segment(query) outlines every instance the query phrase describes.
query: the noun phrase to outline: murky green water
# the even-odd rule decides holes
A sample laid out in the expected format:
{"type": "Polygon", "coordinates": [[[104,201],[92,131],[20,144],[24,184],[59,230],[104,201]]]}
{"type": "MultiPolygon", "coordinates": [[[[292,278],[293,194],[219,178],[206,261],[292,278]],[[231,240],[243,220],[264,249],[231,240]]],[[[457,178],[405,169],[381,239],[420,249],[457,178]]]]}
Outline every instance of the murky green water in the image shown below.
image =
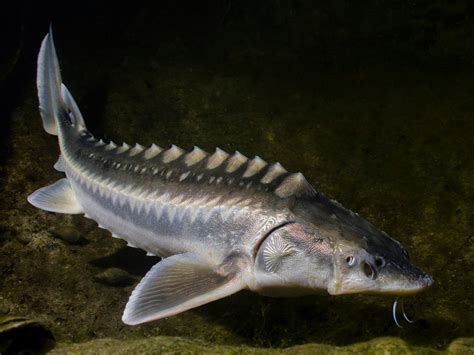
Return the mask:
{"type": "MultiPolygon", "coordinates": [[[[130,341],[157,336],[178,337],[192,348],[194,343],[224,346],[213,351],[251,351],[249,347],[278,348],[314,343],[341,346],[368,341],[378,337],[394,337],[402,352],[411,348],[445,349],[456,338],[474,336],[474,240],[473,235],[474,169],[474,68],[436,69],[413,67],[391,69],[375,67],[337,71],[311,70],[284,60],[266,63],[267,53],[188,53],[175,42],[160,46],[97,50],[92,59],[69,46],[59,34],[57,44],[65,82],[78,100],[89,127],[97,136],[117,142],[168,145],[173,143],[189,150],[195,144],[210,152],[217,146],[227,151],[237,150],[250,157],[257,154],[268,161],[279,161],[290,171],[300,171],[321,191],[359,213],[404,244],[415,264],[434,276],[435,286],[426,293],[406,300],[406,310],[416,321],[399,330],[391,318],[392,298],[368,296],[314,296],[295,299],[273,299],[243,292],[170,318],[135,327],[125,326],[120,320],[123,308],[135,284],[158,259],[146,257],[142,251],[129,248],[83,217],[45,213],[27,204],[26,196],[33,191],[58,179],[60,175],[51,168],[59,155],[55,138],[42,131],[33,82],[23,101],[13,113],[8,158],[2,169],[2,203],[0,207],[0,315],[20,315],[39,320],[50,329],[59,343],[79,342],[108,338],[130,341]]],[[[98,345],[121,346],[111,340],[98,345]]],[[[463,349],[474,350],[472,342],[463,349]]]]}

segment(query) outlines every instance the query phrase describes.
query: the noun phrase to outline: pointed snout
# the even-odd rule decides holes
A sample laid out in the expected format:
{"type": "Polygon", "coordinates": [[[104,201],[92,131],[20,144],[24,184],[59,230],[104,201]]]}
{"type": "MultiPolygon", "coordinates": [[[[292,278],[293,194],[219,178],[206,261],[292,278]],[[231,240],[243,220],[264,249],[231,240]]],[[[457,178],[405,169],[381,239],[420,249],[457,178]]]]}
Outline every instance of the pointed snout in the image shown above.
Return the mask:
{"type": "Polygon", "coordinates": [[[393,289],[386,289],[384,293],[392,295],[401,296],[405,296],[414,295],[423,292],[432,286],[434,282],[433,278],[429,274],[424,273],[418,277],[418,280],[403,284],[397,287],[396,285],[393,289]]]}
{"type": "Polygon", "coordinates": [[[428,274],[427,273],[423,273],[423,274],[419,276],[419,280],[415,284],[414,290],[413,294],[421,292],[426,290],[432,286],[434,282],[433,278],[428,274]]]}
{"type": "Polygon", "coordinates": [[[428,274],[425,273],[421,278],[422,288],[421,286],[420,292],[425,290],[429,288],[433,285],[434,281],[432,277],[428,274]]]}

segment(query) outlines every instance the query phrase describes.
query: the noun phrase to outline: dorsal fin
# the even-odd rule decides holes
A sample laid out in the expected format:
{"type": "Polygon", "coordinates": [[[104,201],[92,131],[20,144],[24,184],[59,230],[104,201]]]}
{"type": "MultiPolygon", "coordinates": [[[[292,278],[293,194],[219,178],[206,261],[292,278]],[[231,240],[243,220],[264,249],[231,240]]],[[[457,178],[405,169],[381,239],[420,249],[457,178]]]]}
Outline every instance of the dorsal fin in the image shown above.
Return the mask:
{"type": "Polygon", "coordinates": [[[80,130],[85,130],[86,128],[83,117],[81,113],[77,104],[72,96],[66,86],[62,83],[61,86],[61,94],[63,98],[64,102],[70,111],[70,113],[69,114],[74,125],[80,130]]]}

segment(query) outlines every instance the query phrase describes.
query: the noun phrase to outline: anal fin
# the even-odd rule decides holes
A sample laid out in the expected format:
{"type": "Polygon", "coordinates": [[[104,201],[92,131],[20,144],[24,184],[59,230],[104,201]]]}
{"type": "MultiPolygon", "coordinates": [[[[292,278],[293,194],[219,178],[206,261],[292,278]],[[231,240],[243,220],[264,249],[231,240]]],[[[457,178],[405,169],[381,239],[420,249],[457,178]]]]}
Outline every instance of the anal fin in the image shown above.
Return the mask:
{"type": "Polygon", "coordinates": [[[54,169],[60,172],[65,172],[65,164],[63,159],[61,155],[60,155],[57,161],[54,165],[54,169]]]}
{"type": "Polygon", "coordinates": [[[79,204],[71,187],[67,179],[63,178],[51,185],[39,189],[27,197],[28,202],[38,208],[48,211],[62,213],[74,214],[83,213],[83,209],[79,204]]]}
{"type": "Polygon", "coordinates": [[[122,319],[125,324],[134,325],[174,315],[182,312],[230,295],[237,292],[245,287],[237,272],[229,274],[221,271],[218,266],[211,264],[204,259],[192,253],[185,253],[172,256],[164,259],[153,267],[140,282],[133,292],[125,308],[122,319]]]}

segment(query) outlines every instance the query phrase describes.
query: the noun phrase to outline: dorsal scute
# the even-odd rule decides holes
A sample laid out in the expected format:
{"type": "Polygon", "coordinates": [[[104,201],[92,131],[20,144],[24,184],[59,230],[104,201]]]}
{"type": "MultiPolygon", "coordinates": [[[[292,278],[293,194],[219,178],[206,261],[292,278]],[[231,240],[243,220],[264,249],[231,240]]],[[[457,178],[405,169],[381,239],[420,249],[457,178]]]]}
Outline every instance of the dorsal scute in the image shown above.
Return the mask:
{"type": "Polygon", "coordinates": [[[116,153],[119,154],[123,153],[127,151],[131,148],[127,143],[123,142],[122,146],[121,146],[116,149],[116,153]]]}
{"type": "Polygon", "coordinates": [[[144,151],[144,159],[148,160],[153,158],[162,152],[163,150],[162,148],[153,143],[149,148],[144,151]]]}
{"type": "Polygon", "coordinates": [[[291,196],[300,197],[314,197],[316,194],[316,192],[312,185],[308,182],[302,173],[294,173],[288,175],[279,185],[274,191],[275,194],[282,198],[287,198],[291,196]]]}
{"type": "Polygon", "coordinates": [[[129,154],[130,156],[134,156],[140,153],[145,150],[145,147],[137,143],[136,143],[134,147],[130,150],[129,154]]]}
{"type": "Polygon", "coordinates": [[[216,148],[215,152],[211,155],[209,157],[207,161],[206,167],[209,171],[218,167],[228,158],[229,154],[219,148],[216,148]]]}
{"type": "Polygon", "coordinates": [[[162,153],[162,160],[165,164],[173,161],[177,159],[182,156],[185,152],[183,149],[173,144],[169,149],[162,153]]]}
{"type": "Polygon", "coordinates": [[[192,166],[198,163],[208,156],[208,154],[203,150],[196,146],[194,146],[193,150],[186,154],[184,158],[184,162],[188,168],[189,167],[192,166]]]}
{"type": "Polygon", "coordinates": [[[117,146],[113,141],[110,141],[104,148],[105,150],[109,150],[109,151],[114,149],[118,147],[117,146]]]}
{"type": "MultiPolygon", "coordinates": [[[[289,173],[279,162],[271,165],[257,155],[251,160],[237,150],[231,155],[218,147],[211,155],[195,145],[192,150],[187,152],[174,144],[167,151],[153,143],[148,149],[137,143],[132,149],[126,142],[119,147],[112,141],[106,145],[101,140],[97,143],[106,151],[114,151],[117,155],[128,151],[129,158],[138,155],[145,160],[150,160],[149,166],[140,167],[136,165],[133,171],[142,173],[149,171],[155,175],[162,171],[159,165],[177,162],[178,157],[180,165],[173,166],[173,170],[167,170],[166,178],[170,179],[174,174],[180,182],[195,176],[195,181],[210,181],[201,179],[206,175],[217,184],[226,179],[225,175],[229,174],[228,183],[237,185],[247,189],[251,186],[261,185],[265,191],[271,191],[277,196],[283,199],[291,197],[313,197],[318,193],[301,173],[289,173]],[[239,183],[235,183],[236,179],[242,179],[239,183]],[[154,160],[155,156],[159,160],[154,160]]],[[[120,161],[112,166],[117,169],[127,167],[130,163],[120,161]]]]}
{"type": "Polygon", "coordinates": [[[239,169],[240,167],[248,161],[248,158],[239,152],[240,151],[235,151],[235,153],[230,157],[229,157],[225,171],[228,173],[232,173],[239,169]]]}
{"type": "Polygon", "coordinates": [[[255,156],[253,159],[248,162],[247,167],[243,175],[243,178],[248,178],[253,176],[259,173],[263,168],[267,166],[267,162],[262,159],[258,156],[255,156]]]}
{"type": "Polygon", "coordinates": [[[287,173],[287,170],[279,163],[275,163],[269,167],[266,173],[262,178],[260,182],[264,184],[268,184],[272,183],[275,179],[282,175],[287,173]]]}

